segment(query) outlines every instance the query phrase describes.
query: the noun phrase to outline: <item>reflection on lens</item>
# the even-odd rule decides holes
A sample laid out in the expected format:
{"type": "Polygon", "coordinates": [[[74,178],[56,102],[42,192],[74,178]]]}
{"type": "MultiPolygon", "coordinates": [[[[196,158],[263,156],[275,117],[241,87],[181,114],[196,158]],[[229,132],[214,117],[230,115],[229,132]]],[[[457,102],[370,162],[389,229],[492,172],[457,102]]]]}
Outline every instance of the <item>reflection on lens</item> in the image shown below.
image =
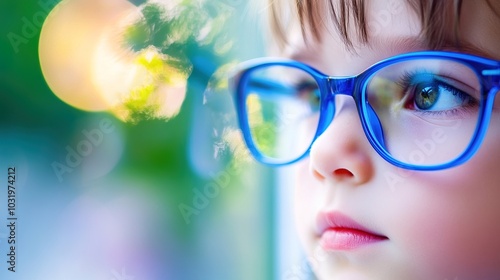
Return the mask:
{"type": "Polygon", "coordinates": [[[253,69],[244,81],[246,90],[246,113],[253,143],[256,148],[262,155],[285,162],[293,160],[304,154],[312,142],[318,125],[319,117],[320,99],[319,88],[314,78],[304,71],[297,68],[282,66],[270,66],[253,69]]]}
{"type": "Polygon", "coordinates": [[[365,88],[367,104],[363,104],[365,111],[372,110],[376,117],[369,117],[366,121],[373,134],[381,125],[383,132],[383,139],[378,142],[393,158],[404,163],[418,165],[435,165],[444,164],[453,160],[462,154],[466,150],[474,135],[479,116],[480,96],[480,83],[476,73],[467,66],[452,60],[436,59],[416,59],[396,63],[381,69],[370,77],[365,88]]]}

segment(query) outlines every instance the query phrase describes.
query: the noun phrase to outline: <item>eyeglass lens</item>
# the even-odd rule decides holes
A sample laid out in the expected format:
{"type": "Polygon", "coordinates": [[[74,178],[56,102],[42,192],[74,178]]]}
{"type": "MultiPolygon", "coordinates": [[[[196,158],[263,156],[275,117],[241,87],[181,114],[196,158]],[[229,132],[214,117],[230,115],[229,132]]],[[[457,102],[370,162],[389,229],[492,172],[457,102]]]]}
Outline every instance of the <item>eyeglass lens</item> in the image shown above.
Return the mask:
{"type": "MultiPolygon", "coordinates": [[[[456,61],[444,59],[411,59],[391,64],[374,72],[364,79],[363,84],[357,89],[361,91],[361,99],[358,105],[363,119],[378,145],[395,159],[404,163],[416,165],[435,165],[447,163],[456,158],[466,150],[474,134],[479,116],[481,86],[478,78],[474,71],[466,65],[456,61]]],[[[251,70],[245,82],[246,94],[245,107],[250,133],[254,146],[262,155],[284,162],[292,161],[303,155],[314,141],[320,118],[321,96],[317,82],[312,75],[301,69],[292,66],[272,65],[251,70]]]]}

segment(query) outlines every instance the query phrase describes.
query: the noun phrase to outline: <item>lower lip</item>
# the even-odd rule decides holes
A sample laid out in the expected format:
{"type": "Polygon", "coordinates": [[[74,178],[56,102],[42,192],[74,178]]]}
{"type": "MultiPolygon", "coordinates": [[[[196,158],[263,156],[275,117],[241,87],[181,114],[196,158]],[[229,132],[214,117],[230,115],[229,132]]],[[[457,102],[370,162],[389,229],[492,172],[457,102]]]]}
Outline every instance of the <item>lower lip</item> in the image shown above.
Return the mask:
{"type": "Polygon", "coordinates": [[[321,236],[320,242],[322,246],[325,250],[353,250],[365,246],[380,242],[389,239],[383,236],[374,235],[370,233],[354,229],[344,228],[333,228],[325,231],[321,236]]]}

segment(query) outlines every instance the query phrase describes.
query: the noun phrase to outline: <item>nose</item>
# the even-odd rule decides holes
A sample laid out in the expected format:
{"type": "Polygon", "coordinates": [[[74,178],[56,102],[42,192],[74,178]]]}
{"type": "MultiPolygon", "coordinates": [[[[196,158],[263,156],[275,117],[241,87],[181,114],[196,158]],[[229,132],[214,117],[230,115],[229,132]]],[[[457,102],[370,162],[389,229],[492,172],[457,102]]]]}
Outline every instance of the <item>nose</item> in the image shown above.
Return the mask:
{"type": "Polygon", "coordinates": [[[322,181],[327,180],[331,180],[356,185],[362,184],[368,182],[373,176],[374,168],[372,155],[373,153],[371,146],[365,136],[361,124],[353,97],[346,95],[335,95],[336,109],[336,113],[332,121],[327,128],[316,140],[313,144],[310,151],[310,165],[311,171],[316,178],[322,181]]]}

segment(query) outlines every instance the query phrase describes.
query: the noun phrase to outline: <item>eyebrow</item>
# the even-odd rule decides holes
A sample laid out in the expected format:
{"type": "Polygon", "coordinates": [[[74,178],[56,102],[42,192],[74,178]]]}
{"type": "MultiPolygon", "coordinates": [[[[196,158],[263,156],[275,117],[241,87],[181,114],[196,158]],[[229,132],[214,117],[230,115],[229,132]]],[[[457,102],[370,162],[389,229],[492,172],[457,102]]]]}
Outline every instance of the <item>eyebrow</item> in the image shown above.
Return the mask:
{"type": "Polygon", "coordinates": [[[436,48],[432,48],[419,37],[417,36],[405,36],[405,37],[387,38],[375,38],[369,41],[368,44],[375,43],[382,46],[389,46],[390,49],[397,50],[407,49],[412,50],[437,50],[457,52],[461,53],[465,53],[498,60],[491,52],[477,45],[464,40],[456,42],[452,40],[444,40],[443,43],[436,48]]]}
{"type": "Polygon", "coordinates": [[[462,41],[458,43],[458,46],[456,43],[452,42],[445,41],[443,45],[439,47],[441,48],[440,49],[448,51],[452,51],[471,54],[474,55],[480,56],[493,59],[498,59],[488,51],[480,46],[475,45],[467,41],[462,41]]]}
{"type": "MultiPolygon", "coordinates": [[[[434,50],[437,51],[448,51],[460,53],[464,53],[478,56],[498,60],[500,59],[492,55],[490,51],[488,51],[480,46],[476,45],[464,40],[457,42],[449,39],[443,41],[443,43],[436,48],[432,48],[427,44],[423,38],[417,35],[418,36],[403,36],[388,38],[375,37],[370,39],[366,44],[369,48],[374,46],[388,48],[392,54],[391,56],[399,54],[420,51],[434,50]]],[[[292,51],[288,53],[287,57],[294,60],[300,61],[312,65],[319,63],[317,53],[313,53],[306,50],[311,50],[305,45],[299,45],[298,48],[292,49],[292,51]]],[[[354,47],[353,52],[356,53],[360,50],[354,47]]]]}
{"type": "Polygon", "coordinates": [[[318,55],[317,56],[318,52],[321,52],[321,47],[319,48],[309,45],[305,42],[303,44],[299,43],[295,46],[291,45],[285,52],[282,52],[285,56],[291,59],[300,61],[303,60],[312,60],[317,59],[318,55]],[[312,53],[311,50],[315,50],[312,53]]]}

